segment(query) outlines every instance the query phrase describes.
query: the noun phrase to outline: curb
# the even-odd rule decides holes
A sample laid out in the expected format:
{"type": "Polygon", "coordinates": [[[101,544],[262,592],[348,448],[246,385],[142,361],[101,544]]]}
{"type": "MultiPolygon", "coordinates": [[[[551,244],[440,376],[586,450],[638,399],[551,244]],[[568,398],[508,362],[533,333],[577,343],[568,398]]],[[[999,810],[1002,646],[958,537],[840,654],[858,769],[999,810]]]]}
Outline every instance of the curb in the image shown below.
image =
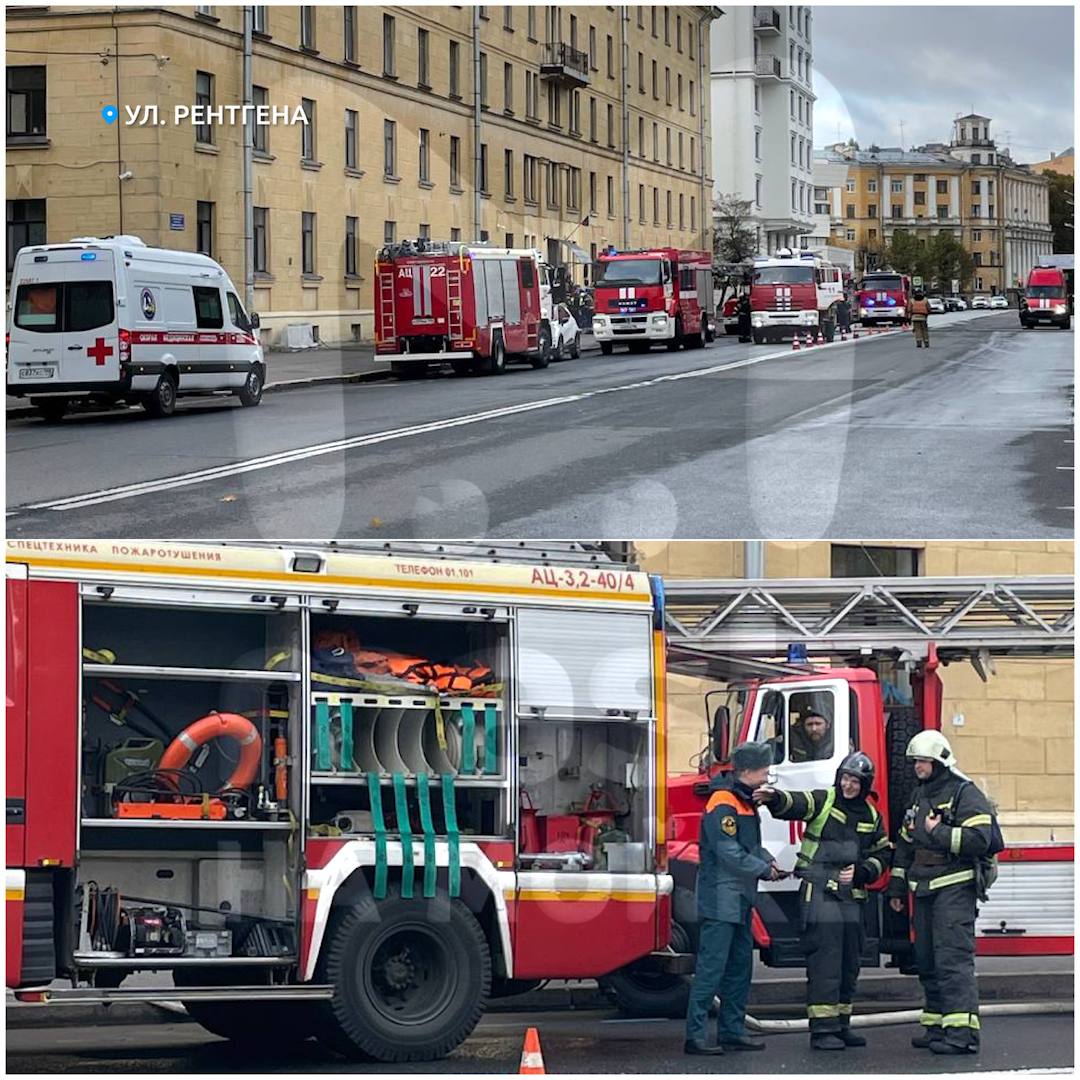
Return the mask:
{"type": "MultiPolygon", "coordinates": [[[[49,1005],[16,1003],[7,997],[6,1022],[8,1029],[68,1026],[111,1026],[194,1022],[186,1012],[170,1001],[159,1004],[117,1002],[109,1005],[60,1003],[49,1005]]],[[[1027,1002],[1073,1000],[1073,972],[1056,972],[982,975],[979,979],[980,1002],[1027,1002]]],[[[487,1013],[544,1013],[562,1011],[614,1011],[615,1005],[598,986],[582,985],[538,990],[490,1001],[487,1013]]],[[[888,975],[864,977],[858,990],[859,1011],[868,1011],[865,1006],[883,1004],[919,1008],[922,1002],[915,977],[888,975]]],[[[751,987],[750,1006],[801,1017],[804,1007],[806,980],[800,976],[758,982],[751,987]]]]}

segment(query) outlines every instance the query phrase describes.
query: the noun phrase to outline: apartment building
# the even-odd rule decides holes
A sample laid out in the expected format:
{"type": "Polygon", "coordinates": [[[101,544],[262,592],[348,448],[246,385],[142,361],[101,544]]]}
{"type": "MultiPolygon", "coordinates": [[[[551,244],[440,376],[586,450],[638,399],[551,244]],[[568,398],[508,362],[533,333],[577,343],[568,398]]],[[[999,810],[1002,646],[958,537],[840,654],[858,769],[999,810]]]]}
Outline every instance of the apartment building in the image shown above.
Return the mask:
{"type": "Polygon", "coordinates": [[[735,194],[751,203],[751,216],[761,254],[800,246],[812,227],[813,139],[812,11],[809,6],[785,7],[746,6],[726,9],[724,17],[712,25],[710,47],[712,111],[714,128],[712,169],[716,194],[735,194]]]}
{"type": "Polygon", "coordinates": [[[1028,166],[1015,164],[1007,149],[999,149],[991,134],[991,119],[974,114],[955,118],[950,143],[933,143],[911,150],[896,147],[856,150],[852,144],[837,144],[815,154],[814,204],[820,219],[828,214],[831,243],[856,250],[858,271],[871,268],[898,228],[927,240],[942,229],[952,232],[972,255],[976,266],[972,284],[975,292],[999,292],[1022,285],[1031,267],[1052,250],[1047,181],[1028,166]]]}
{"type": "MultiPolygon", "coordinates": [[[[598,251],[609,245],[711,247],[710,102],[705,87],[710,7],[505,7],[254,6],[250,103],[290,119],[252,128],[252,234],[248,300],[262,318],[264,342],[277,344],[288,324],[310,324],[317,339],[328,342],[371,339],[371,265],[383,242],[421,236],[537,247],[581,278],[598,251]]],[[[135,234],[151,245],[206,252],[222,263],[238,284],[245,281],[244,123],[173,121],[176,106],[237,107],[245,102],[243,7],[205,5],[185,8],[42,7],[7,10],[8,81],[7,178],[8,270],[18,246],[82,235],[135,234]],[[159,123],[127,123],[127,110],[156,105],[159,123]],[[111,103],[121,116],[110,125],[100,111],[111,103]]]]}

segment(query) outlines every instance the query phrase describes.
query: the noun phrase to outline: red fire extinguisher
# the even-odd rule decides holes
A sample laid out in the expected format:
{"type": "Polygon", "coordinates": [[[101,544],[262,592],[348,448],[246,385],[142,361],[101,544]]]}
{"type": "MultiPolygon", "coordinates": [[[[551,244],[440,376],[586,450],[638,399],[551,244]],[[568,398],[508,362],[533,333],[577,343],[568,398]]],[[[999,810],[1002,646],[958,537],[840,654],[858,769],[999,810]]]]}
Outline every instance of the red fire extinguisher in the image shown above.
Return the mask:
{"type": "Polygon", "coordinates": [[[520,813],[519,848],[522,853],[540,853],[543,849],[543,843],[541,839],[538,813],[533,804],[530,795],[525,789],[521,789],[520,796],[520,813]]]}

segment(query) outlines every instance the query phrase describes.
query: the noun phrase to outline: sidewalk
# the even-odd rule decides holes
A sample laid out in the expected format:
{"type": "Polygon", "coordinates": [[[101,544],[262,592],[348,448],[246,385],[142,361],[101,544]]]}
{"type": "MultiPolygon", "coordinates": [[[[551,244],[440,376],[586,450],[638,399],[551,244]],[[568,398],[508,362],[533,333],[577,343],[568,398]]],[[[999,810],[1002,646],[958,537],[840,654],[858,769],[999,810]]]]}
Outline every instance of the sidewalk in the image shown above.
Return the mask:
{"type": "MultiPolygon", "coordinates": [[[[267,375],[264,393],[300,388],[311,385],[379,381],[392,378],[388,363],[374,361],[374,348],[370,343],[292,351],[265,351],[267,375]]],[[[6,416],[10,419],[36,415],[35,411],[25,398],[8,397],[6,401],[6,416]]],[[[582,332],[582,352],[595,351],[596,347],[591,332],[582,332]]]]}
{"type": "MultiPolygon", "coordinates": [[[[1011,1001],[1071,1001],[1073,997],[1073,957],[979,957],[977,965],[980,1000],[985,1003],[1011,1001]]],[[[67,1025],[130,1024],[191,1021],[185,1012],[176,1004],[116,1003],[107,1006],[86,1004],[25,1004],[14,1000],[10,990],[6,995],[6,1021],[8,1027],[47,1027],[67,1025]]],[[[592,980],[551,980],[542,989],[489,1001],[488,1012],[546,1012],[568,1010],[613,1010],[613,1004],[592,980]]],[[[751,1012],[801,1016],[805,999],[805,973],[800,969],[769,969],[756,962],[750,998],[751,1012]]],[[[918,980],[884,968],[864,969],[859,981],[859,1011],[892,1010],[919,1007],[921,1001],[918,980]]],[[[147,975],[130,977],[125,985],[136,986],[153,978],[147,975]]]]}

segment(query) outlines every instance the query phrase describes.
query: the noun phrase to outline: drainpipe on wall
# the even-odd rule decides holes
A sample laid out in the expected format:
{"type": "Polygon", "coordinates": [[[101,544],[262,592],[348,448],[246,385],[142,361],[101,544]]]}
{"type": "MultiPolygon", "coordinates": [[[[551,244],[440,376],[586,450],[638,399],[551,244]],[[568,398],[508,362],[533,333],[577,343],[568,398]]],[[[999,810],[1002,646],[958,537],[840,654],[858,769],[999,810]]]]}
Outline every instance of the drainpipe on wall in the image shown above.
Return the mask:
{"type": "Polygon", "coordinates": [[[629,9],[624,4],[620,9],[621,63],[622,173],[623,228],[622,243],[623,249],[630,249],[630,220],[629,197],[630,190],[629,167],[629,114],[627,92],[627,85],[629,66],[629,9]]]}
{"type": "Polygon", "coordinates": [[[118,27],[116,21],[116,16],[119,9],[114,7],[112,15],[112,23],[114,31],[115,100],[115,107],[118,113],[115,123],[117,147],[117,174],[118,214],[119,218],[118,235],[124,234],[123,205],[123,186],[125,181],[120,177],[125,172],[121,154],[121,125],[119,115],[121,110],[120,97],[120,81],[119,62],[120,56],[118,27]]]}
{"type": "Polygon", "coordinates": [[[760,540],[744,542],[744,579],[759,580],[765,578],[765,542],[760,540]]]}
{"type": "Polygon", "coordinates": [[[243,137],[243,208],[245,305],[247,312],[252,312],[254,304],[253,198],[253,129],[254,119],[252,115],[253,94],[252,47],[253,8],[245,4],[243,11],[243,99],[245,119],[243,137]]]}
{"type": "Polygon", "coordinates": [[[712,5],[699,18],[697,27],[698,45],[698,75],[699,97],[698,107],[699,125],[700,181],[700,246],[702,250],[708,249],[707,234],[712,218],[712,192],[708,192],[706,180],[708,156],[706,150],[705,128],[706,124],[706,101],[711,111],[711,52],[710,39],[711,21],[724,16],[724,10],[712,5]]]}
{"type": "Polygon", "coordinates": [[[479,243],[481,232],[481,126],[482,122],[480,72],[480,27],[479,6],[473,6],[472,42],[473,46],[474,92],[473,138],[474,160],[473,174],[474,178],[474,194],[473,223],[474,241],[479,243]]]}

